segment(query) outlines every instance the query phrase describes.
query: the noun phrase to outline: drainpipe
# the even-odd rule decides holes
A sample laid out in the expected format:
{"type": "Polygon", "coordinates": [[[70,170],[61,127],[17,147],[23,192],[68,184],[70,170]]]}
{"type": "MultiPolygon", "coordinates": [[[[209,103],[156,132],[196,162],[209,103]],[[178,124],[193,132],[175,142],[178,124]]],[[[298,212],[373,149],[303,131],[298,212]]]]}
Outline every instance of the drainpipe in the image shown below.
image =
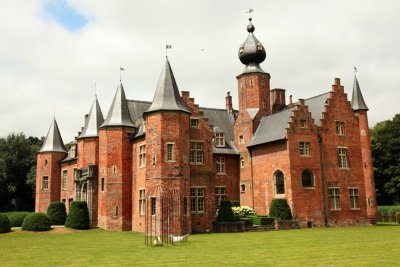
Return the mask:
{"type": "Polygon", "coordinates": [[[320,161],[320,172],[322,184],[322,191],[323,207],[324,219],[325,227],[329,226],[328,225],[327,211],[326,202],[326,194],[325,190],[326,188],[325,175],[325,168],[323,160],[323,153],[322,138],[320,134],[318,134],[319,149],[320,161]]]}
{"type": "Polygon", "coordinates": [[[252,209],[255,210],[254,199],[254,189],[253,172],[252,157],[252,153],[251,149],[249,149],[250,159],[250,168],[251,182],[252,202],[252,209]]]}

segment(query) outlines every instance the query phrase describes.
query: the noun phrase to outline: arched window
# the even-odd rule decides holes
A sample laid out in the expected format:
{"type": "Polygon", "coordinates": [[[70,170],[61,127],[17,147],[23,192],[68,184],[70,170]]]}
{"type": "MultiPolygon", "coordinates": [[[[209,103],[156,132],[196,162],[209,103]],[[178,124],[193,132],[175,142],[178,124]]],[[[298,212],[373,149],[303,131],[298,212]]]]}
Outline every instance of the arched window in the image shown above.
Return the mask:
{"type": "Polygon", "coordinates": [[[285,194],[284,176],[284,175],[281,171],[277,171],[275,174],[275,193],[278,194],[285,194]]]}
{"type": "Polygon", "coordinates": [[[305,187],[314,187],[314,177],[312,171],[308,169],[307,169],[303,171],[301,176],[302,180],[302,186],[305,187]]]}

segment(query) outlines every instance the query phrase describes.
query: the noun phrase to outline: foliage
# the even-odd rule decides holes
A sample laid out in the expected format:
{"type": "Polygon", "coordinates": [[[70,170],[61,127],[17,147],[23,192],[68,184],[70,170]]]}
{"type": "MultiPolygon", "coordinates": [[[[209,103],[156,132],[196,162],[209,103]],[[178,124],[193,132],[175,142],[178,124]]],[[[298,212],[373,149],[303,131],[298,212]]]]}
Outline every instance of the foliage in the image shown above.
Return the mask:
{"type": "Polygon", "coordinates": [[[387,205],[400,204],[400,124],[400,114],[396,114],[392,120],[383,121],[376,124],[371,130],[371,145],[374,169],[374,173],[377,201],[378,205],[387,205]]]}
{"type": "Polygon", "coordinates": [[[22,224],[22,230],[31,231],[47,231],[51,229],[50,217],[47,214],[43,213],[31,213],[26,216],[22,224]]]}
{"type": "Polygon", "coordinates": [[[88,211],[87,203],[83,201],[72,201],[71,204],[70,208],[69,213],[65,222],[65,226],[70,228],[79,229],[88,229],[90,226],[89,212],[88,211]]]}
{"type": "Polygon", "coordinates": [[[8,218],[10,221],[11,227],[21,227],[24,220],[27,215],[31,213],[32,212],[25,212],[21,211],[23,212],[8,212],[4,214],[8,217],[8,218]]]}
{"type": "Polygon", "coordinates": [[[282,198],[274,198],[271,203],[269,211],[269,217],[270,217],[283,220],[291,220],[292,218],[290,208],[287,203],[286,199],[282,198]]]}
{"type": "Polygon", "coordinates": [[[400,212],[400,205],[396,205],[398,206],[379,206],[377,207],[377,211],[379,214],[388,215],[393,215],[397,213],[395,212],[400,212]]]}
{"type": "Polygon", "coordinates": [[[253,218],[251,217],[243,217],[239,219],[241,220],[239,221],[243,221],[245,222],[245,226],[253,226],[253,218]]]}
{"type": "Polygon", "coordinates": [[[6,233],[11,231],[10,221],[6,215],[1,213],[0,214],[0,233],[6,233]]]}
{"type": "Polygon", "coordinates": [[[23,133],[16,134],[12,133],[5,138],[0,138],[0,211],[30,210],[34,210],[34,204],[35,180],[31,178],[28,179],[28,174],[34,177],[35,175],[33,169],[35,169],[36,161],[36,154],[43,141],[35,137],[26,138],[23,133]]]}
{"type": "Polygon", "coordinates": [[[267,216],[257,216],[253,219],[253,223],[257,225],[270,225],[270,226],[274,225],[275,221],[275,219],[267,216]]]}
{"type": "Polygon", "coordinates": [[[64,225],[66,220],[67,215],[66,210],[65,204],[62,202],[53,202],[48,206],[47,213],[49,215],[51,223],[51,225],[64,225]]]}
{"type": "Polygon", "coordinates": [[[242,216],[255,215],[255,211],[251,208],[247,206],[241,206],[239,207],[232,207],[233,214],[237,216],[242,216]]]}
{"type": "Polygon", "coordinates": [[[231,206],[234,207],[240,207],[240,201],[238,200],[231,200],[231,206]]]}
{"type": "Polygon", "coordinates": [[[217,221],[220,222],[232,222],[234,218],[233,215],[231,204],[232,203],[228,200],[223,200],[220,202],[220,206],[218,212],[217,221]]]}

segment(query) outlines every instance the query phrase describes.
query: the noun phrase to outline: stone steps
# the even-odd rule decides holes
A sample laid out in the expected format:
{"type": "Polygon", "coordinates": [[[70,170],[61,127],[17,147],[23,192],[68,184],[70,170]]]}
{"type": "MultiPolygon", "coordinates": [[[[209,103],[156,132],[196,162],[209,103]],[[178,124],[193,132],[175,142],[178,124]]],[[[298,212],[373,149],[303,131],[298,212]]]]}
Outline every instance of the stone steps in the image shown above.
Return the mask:
{"type": "Polygon", "coordinates": [[[274,231],[275,229],[275,227],[274,226],[258,225],[254,225],[252,226],[246,226],[245,229],[246,232],[259,232],[270,231],[274,231]]]}

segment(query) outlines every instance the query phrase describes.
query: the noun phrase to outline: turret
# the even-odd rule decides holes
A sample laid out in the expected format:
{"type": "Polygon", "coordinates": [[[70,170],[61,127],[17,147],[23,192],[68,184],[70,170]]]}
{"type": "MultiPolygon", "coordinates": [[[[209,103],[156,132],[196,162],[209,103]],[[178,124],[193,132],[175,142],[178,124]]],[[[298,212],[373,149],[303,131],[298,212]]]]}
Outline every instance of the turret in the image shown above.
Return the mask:
{"type": "Polygon", "coordinates": [[[50,126],[49,130],[42,146],[38,153],[37,158],[36,188],[35,212],[46,212],[49,204],[52,202],[56,202],[60,201],[61,181],[61,171],[59,161],[64,158],[67,153],[55,117],[50,126]]]}
{"type": "Polygon", "coordinates": [[[367,105],[366,105],[356,76],[355,74],[354,80],[352,98],[351,102],[351,106],[355,114],[358,117],[361,149],[363,165],[364,178],[366,193],[367,211],[368,217],[371,223],[374,224],[376,223],[376,213],[377,209],[376,204],[376,198],[374,178],[373,171],[373,166],[371,150],[370,136],[367,113],[368,109],[367,105]]]}

